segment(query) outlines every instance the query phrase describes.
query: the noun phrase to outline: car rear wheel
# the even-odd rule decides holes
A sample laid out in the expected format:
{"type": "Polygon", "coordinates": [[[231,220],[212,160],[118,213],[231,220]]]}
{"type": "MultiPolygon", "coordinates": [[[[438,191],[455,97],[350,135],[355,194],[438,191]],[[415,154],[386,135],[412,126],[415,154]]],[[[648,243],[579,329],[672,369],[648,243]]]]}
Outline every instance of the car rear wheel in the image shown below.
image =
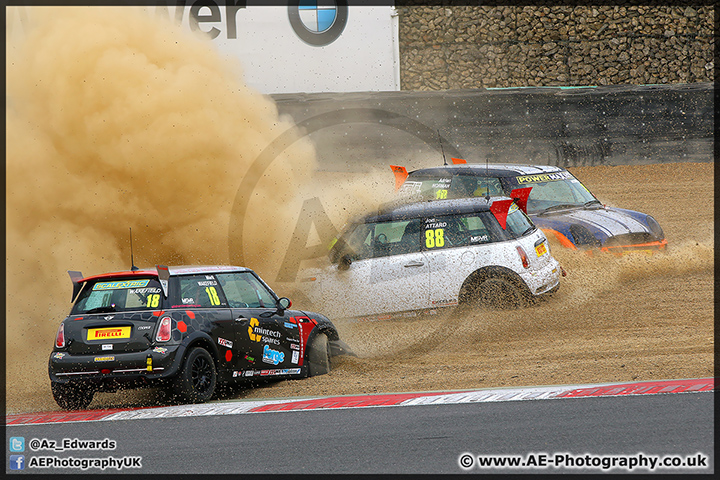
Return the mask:
{"type": "Polygon", "coordinates": [[[309,345],[308,356],[308,376],[313,376],[327,374],[330,370],[329,350],[327,336],[323,334],[317,334],[312,340],[309,345]]]}
{"type": "Polygon", "coordinates": [[[461,295],[461,300],[471,305],[500,309],[514,309],[527,306],[529,302],[526,294],[514,284],[506,279],[496,277],[492,277],[471,286],[461,295]]]}
{"type": "Polygon", "coordinates": [[[173,387],[175,394],[179,396],[180,400],[191,403],[201,403],[205,402],[211,398],[214,392],[217,380],[217,376],[214,362],[207,350],[197,347],[191,350],[187,356],[175,380],[173,387]]]}
{"type": "Polygon", "coordinates": [[[506,280],[501,278],[490,278],[481,284],[479,290],[479,298],[482,303],[492,308],[507,309],[513,309],[527,306],[527,298],[517,286],[506,280]]]}
{"type": "Polygon", "coordinates": [[[68,410],[75,410],[84,409],[88,407],[92,400],[94,395],[94,391],[86,386],[72,383],[67,383],[63,384],[55,382],[51,382],[51,388],[53,396],[57,404],[62,408],[68,410]]]}

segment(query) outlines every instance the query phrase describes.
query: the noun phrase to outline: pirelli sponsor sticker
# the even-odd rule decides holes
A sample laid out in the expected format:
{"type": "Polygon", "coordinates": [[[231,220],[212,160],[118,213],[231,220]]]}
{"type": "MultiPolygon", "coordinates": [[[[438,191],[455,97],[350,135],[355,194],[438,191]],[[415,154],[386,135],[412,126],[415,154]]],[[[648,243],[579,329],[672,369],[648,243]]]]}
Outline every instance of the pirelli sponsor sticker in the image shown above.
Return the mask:
{"type": "Polygon", "coordinates": [[[112,290],[121,289],[140,288],[145,287],[149,284],[149,279],[141,279],[137,280],[125,280],[121,281],[99,282],[93,286],[93,290],[112,290]]]}
{"type": "Polygon", "coordinates": [[[554,172],[556,173],[542,174],[520,176],[516,177],[517,182],[521,185],[525,184],[534,183],[557,181],[564,180],[573,177],[569,172],[554,172]]]}
{"type": "Polygon", "coordinates": [[[123,327],[116,327],[96,328],[92,328],[88,330],[88,340],[100,340],[117,339],[130,338],[131,332],[131,326],[125,326],[123,327]]]}

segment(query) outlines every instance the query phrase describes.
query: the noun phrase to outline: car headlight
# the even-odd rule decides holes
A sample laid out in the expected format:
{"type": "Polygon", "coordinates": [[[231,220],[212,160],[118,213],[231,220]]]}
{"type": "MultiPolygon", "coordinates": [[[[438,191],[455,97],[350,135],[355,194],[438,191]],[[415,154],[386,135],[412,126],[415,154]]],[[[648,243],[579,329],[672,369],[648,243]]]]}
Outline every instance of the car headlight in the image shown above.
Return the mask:
{"type": "Polygon", "coordinates": [[[648,227],[653,235],[657,240],[662,240],[664,237],[664,233],[662,229],[659,224],[652,216],[648,215],[646,219],[648,227]]]}

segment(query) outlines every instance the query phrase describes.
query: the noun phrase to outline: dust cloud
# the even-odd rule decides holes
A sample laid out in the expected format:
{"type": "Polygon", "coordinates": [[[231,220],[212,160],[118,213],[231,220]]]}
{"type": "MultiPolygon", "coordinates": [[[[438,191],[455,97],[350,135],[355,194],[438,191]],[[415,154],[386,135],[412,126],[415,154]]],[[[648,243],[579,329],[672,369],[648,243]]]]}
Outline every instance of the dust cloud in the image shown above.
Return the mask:
{"type": "MultiPolygon", "coordinates": [[[[130,268],[129,227],[133,233],[135,263],[140,266],[228,263],[228,224],[242,178],[263,173],[250,195],[244,225],[245,263],[272,283],[304,200],[319,196],[336,229],[348,218],[390,198],[393,180],[388,170],[363,176],[316,171],[314,147],[302,134],[262,172],[253,171],[255,158],[275,139],[294,125],[279,115],[272,101],[243,85],[241,66],[217,54],[209,41],[136,8],[69,8],[31,7],[23,36],[7,36],[6,185],[6,298],[7,406],[10,412],[58,409],[50,394],[46,366],[57,326],[69,310],[71,289],[67,269],[91,274],[130,268]]],[[[401,391],[698,377],[713,373],[713,205],[698,200],[713,197],[713,177],[711,163],[576,168],[580,178],[603,202],[652,213],[665,230],[670,245],[667,253],[650,257],[590,257],[553,247],[552,252],[569,272],[556,296],[539,305],[518,311],[481,311],[394,322],[337,323],[341,336],[360,356],[343,359],[330,375],[271,385],[244,393],[245,398],[401,391]]],[[[91,406],[133,405],[133,395],[101,394],[91,406]]]]}
{"type": "MultiPolygon", "coordinates": [[[[267,252],[284,252],[304,198],[314,190],[315,150],[309,139],[301,137],[281,152],[265,172],[253,172],[255,158],[278,136],[294,127],[290,119],[280,118],[273,101],[244,85],[240,64],[217,53],[210,41],[162,18],[156,18],[145,9],[132,7],[27,7],[22,11],[23,29],[7,28],[6,188],[7,267],[6,308],[7,380],[8,406],[26,410],[50,406],[45,401],[22,407],[27,398],[50,397],[46,367],[58,323],[69,312],[71,291],[67,270],[79,270],[85,275],[130,269],[130,227],[133,235],[134,263],[139,266],[229,263],[228,224],[241,179],[252,173],[261,177],[252,192],[245,218],[245,263],[270,281],[278,270],[279,258],[267,252]]],[[[328,186],[330,215],[340,224],[342,212],[332,207],[356,187],[346,184],[328,186]]]]}

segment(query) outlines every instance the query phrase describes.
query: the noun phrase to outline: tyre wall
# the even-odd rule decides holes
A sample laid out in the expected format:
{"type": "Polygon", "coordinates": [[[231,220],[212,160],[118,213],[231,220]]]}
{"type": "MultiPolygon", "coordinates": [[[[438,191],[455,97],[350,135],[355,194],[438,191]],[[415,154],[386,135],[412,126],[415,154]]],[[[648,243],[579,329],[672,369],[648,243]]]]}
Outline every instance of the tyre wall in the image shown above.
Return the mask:
{"type": "Polygon", "coordinates": [[[566,166],[638,164],[713,161],[714,89],[711,83],[654,86],[552,87],[452,90],[448,91],[291,94],[273,96],[281,113],[288,115],[303,128],[316,145],[321,170],[356,171],[360,172],[395,164],[416,168],[442,164],[442,150],[450,163],[450,157],[464,158],[471,163],[533,163],[566,166]]]}

